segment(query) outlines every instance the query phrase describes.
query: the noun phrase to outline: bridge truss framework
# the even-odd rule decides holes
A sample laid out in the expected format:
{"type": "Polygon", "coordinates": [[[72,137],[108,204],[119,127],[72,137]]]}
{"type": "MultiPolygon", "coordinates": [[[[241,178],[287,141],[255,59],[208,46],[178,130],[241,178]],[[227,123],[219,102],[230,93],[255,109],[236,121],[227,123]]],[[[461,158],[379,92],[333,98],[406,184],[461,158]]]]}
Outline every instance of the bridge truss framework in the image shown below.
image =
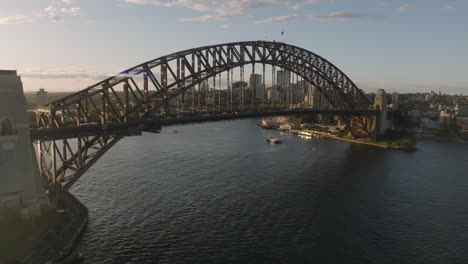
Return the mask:
{"type": "MultiPolygon", "coordinates": [[[[371,103],[363,93],[344,73],[330,62],[314,53],[298,47],[278,42],[253,41],[231,43],[202,47],[178,52],[143,63],[120,73],[38,109],[37,130],[57,131],[76,130],[117,130],[121,128],[143,130],[141,123],[147,120],[156,120],[179,119],[189,117],[196,118],[205,115],[238,115],[244,113],[266,113],[270,111],[281,113],[304,110],[325,111],[332,109],[336,111],[371,111],[371,103]],[[289,71],[305,82],[313,86],[322,95],[323,103],[317,106],[294,105],[287,101],[290,86],[272,90],[280,95],[274,95],[272,100],[267,99],[265,93],[259,98],[247,93],[242,84],[245,77],[244,67],[251,66],[252,73],[263,73],[262,87],[266,87],[265,73],[266,65],[272,66],[272,84],[274,88],[276,67],[289,71]],[[233,86],[234,69],[238,69],[241,88],[233,86]],[[213,79],[213,91],[203,90],[202,83],[213,79]],[[221,82],[227,80],[227,89],[221,89],[221,82]],[[170,105],[174,105],[175,111],[169,111],[170,105]]],[[[127,134],[112,133],[108,134],[98,133],[94,134],[78,134],[72,138],[49,138],[45,135],[37,138],[38,146],[40,171],[46,183],[46,189],[68,188],[108,150],[127,134]]],[[[152,129],[147,126],[143,129],[152,129]]]]}

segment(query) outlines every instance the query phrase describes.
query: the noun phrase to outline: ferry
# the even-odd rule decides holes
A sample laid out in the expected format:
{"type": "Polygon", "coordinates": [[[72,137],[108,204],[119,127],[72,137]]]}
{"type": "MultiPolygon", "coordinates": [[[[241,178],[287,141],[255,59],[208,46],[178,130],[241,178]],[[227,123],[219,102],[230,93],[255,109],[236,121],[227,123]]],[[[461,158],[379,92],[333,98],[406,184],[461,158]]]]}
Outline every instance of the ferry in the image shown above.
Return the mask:
{"type": "Polygon", "coordinates": [[[272,143],[278,144],[282,142],[279,138],[273,137],[269,136],[271,137],[267,137],[266,140],[267,142],[272,143]]]}

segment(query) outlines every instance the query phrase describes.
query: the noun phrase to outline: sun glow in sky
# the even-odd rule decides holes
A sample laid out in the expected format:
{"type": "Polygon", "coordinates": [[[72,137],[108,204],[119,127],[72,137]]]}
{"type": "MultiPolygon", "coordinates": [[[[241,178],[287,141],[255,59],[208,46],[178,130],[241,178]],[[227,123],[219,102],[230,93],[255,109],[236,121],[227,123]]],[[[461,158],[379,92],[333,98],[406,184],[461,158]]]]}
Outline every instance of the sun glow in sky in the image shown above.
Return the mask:
{"type": "Polygon", "coordinates": [[[367,91],[374,91],[379,88],[400,92],[433,90],[449,93],[468,93],[468,0],[249,0],[0,0],[0,69],[17,69],[22,76],[25,90],[33,91],[43,87],[50,91],[76,91],[116,73],[148,60],[185,49],[212,44],[246,40],[276,40],[299,46],[323,56],[341,69],[362,88],[367,91]]]}

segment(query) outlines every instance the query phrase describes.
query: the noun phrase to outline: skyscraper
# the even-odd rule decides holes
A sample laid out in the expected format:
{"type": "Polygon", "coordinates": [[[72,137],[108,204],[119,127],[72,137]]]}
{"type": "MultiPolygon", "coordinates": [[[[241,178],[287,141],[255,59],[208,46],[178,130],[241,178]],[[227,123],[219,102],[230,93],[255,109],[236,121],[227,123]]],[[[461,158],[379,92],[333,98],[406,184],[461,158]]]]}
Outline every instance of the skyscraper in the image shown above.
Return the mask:
{"type": "Polygon", "coordinates": [[[249,80],[249,88],[250,88],[254,98],[260,100],[264,98],[264,94],[262,80],[262,75],[258,74],[251,74],[249,80]]]}
{"type": "Polygon", "coordinates": [[[281,71],[277,71],[277,73],[276,84],[280,86],[280,87],[284,89],[285,88],[290,84],[290,71],[286,70],[279,70],[281,71]]]}
{"type": "Polygon", "coordinates": [[[399,94],[396,92],[395,91],[392,95],[392,103],[393,109],[398,109],[399,107],[399,94]]]}

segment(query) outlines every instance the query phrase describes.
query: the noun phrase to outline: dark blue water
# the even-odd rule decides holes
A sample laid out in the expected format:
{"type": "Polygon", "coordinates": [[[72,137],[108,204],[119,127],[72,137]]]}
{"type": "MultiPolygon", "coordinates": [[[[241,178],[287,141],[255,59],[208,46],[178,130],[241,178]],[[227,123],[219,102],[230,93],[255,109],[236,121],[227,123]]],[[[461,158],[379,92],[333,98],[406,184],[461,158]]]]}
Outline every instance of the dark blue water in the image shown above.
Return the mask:
{"type": "Polygon", "coordinates": [[[427,141],[420,142],[416,152],[393,151],[327,140],[308,140],[295,136],[258,128],[256,119],[165,128],[161,134],[145,134],[140,137],[126,138],[109,151],[73,188],[73,192],[90,210],[90,222],[81,244],[85,257],[85,263],[468,263],[468,145],[427,141]],[[280,146],[265,143],[265,136],[276,135],[284,141],[280,146]]]}

